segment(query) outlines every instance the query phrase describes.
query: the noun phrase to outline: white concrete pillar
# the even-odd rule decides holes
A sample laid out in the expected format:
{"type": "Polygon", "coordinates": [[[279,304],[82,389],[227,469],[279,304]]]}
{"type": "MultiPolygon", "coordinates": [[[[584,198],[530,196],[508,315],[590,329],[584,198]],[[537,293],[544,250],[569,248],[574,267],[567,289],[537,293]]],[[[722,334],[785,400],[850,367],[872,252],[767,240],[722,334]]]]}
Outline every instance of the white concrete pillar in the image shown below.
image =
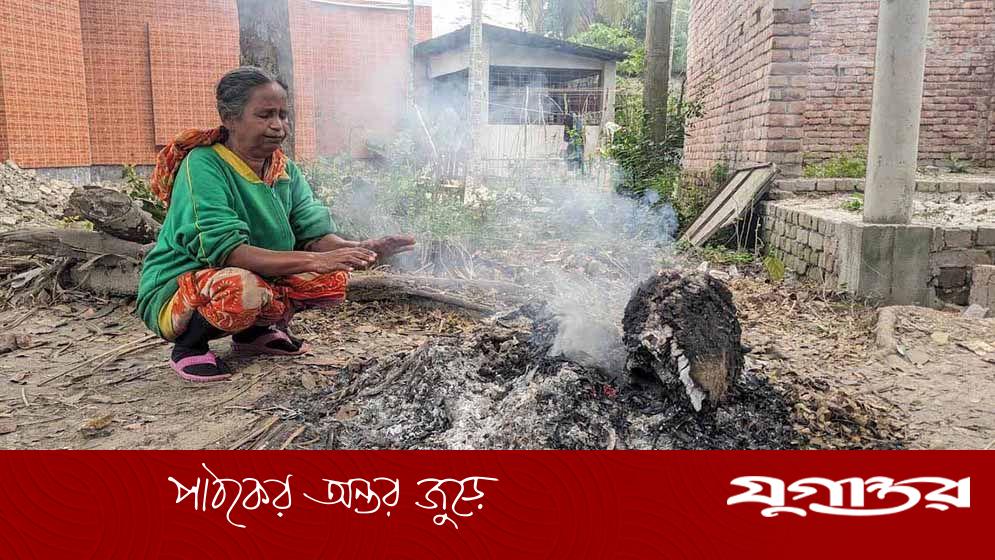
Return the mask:
{"type": "Polygon", "coordinates": [[[471,139],[471,153],[470,172],[471,176],[476,176],[479,172],[482,147],[482,140],[483,128],[486,121],[487,105],[486,97],[489,83],[488,72],[488,62],[485,55],[482,27],[482,0],[472,0],[471,13],[469,48],[468,93],[469,122],[471,139]]]}
{"type": "Polygon", "coordinates": [[[929,5],[929,0],[880,0],[868,165],[865,189],[864,222],[876,224],[907,224],[911,221],[913,196],[915,192],[921,110],[922,106],[929,5]]]}
{"type": "Polygon", "coordinates": [[[617,65],[616,61],[606,61],[603,66],[602,83],[603,91],[601,127],[607,123],[615,121],[616,81],[616,69],[617,65]]]}

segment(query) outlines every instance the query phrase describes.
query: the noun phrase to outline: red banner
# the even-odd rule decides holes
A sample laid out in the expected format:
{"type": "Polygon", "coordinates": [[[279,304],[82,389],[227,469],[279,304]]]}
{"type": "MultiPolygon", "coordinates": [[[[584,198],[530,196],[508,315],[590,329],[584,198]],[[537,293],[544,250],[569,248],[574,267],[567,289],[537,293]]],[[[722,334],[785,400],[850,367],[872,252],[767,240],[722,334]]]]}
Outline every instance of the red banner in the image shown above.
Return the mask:
{"type": "Polygon", "coordinates": [[[705,557],[818,557],[879,554],[885,556],[971,553],[987,548],[995,498],[991,483],[995,454],[987,452],[166,452],[52,452],[3,452],[0,461],[1,521],[0,546],[4,558],[69,557],[335,557],[705,557]]]}

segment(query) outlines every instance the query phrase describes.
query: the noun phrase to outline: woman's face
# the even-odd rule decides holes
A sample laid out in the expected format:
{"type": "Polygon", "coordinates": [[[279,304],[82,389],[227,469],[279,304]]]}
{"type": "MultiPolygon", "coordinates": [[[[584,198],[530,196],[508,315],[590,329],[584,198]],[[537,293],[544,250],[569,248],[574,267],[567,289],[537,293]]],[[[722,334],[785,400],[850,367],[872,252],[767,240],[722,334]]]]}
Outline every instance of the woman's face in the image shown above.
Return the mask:
{"type": "Polygon", "coordinates": [[[287,93],[282,86],[277,83],[264,84],[253,89],[242,115],[225,123],[236,145],[253,157],[267,158],[282,145],[289,132],[287,93]]]}

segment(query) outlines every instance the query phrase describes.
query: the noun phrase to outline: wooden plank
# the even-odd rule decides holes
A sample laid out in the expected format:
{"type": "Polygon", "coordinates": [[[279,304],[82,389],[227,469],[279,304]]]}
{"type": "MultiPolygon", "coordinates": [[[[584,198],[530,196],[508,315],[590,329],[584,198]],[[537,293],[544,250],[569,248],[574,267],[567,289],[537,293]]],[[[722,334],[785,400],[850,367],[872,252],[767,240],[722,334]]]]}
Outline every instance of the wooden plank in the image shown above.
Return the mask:
{"type": "Polygon", "coordinates": [[[736,171],[721,192],[712,201],[682,237],[682,241],[700,247],[719,230],[735,222],[758,201],[769,186],[777,171],[775,164],[768,164],[761,166],[756,166],[736,171]]]}

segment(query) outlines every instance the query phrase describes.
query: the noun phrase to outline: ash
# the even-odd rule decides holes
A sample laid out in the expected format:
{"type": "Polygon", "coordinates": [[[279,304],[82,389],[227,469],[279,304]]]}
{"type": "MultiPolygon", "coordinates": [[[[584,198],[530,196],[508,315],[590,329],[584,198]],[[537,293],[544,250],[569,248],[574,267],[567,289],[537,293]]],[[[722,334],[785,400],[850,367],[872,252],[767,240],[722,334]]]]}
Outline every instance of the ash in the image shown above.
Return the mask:
{"type": "Polygon", "coordinates": [[[787,449],[801,445],[804,438],[792,429],[791,408],[782,394],[761,377],[748,371],[737,380],[725,404],[712,414],[700,415],[652,381],[619,382],[620,372],[585,366],[551,354],[559,325],[549,307],[532,304],[500,317],[467,338],[429,341],[413,351],[350,366],[334,385],[318,393],[287,387],[291,398],[279,405],[296,412],[297,419],[306,425],[313,447],[360,449],[787,449]]]}

